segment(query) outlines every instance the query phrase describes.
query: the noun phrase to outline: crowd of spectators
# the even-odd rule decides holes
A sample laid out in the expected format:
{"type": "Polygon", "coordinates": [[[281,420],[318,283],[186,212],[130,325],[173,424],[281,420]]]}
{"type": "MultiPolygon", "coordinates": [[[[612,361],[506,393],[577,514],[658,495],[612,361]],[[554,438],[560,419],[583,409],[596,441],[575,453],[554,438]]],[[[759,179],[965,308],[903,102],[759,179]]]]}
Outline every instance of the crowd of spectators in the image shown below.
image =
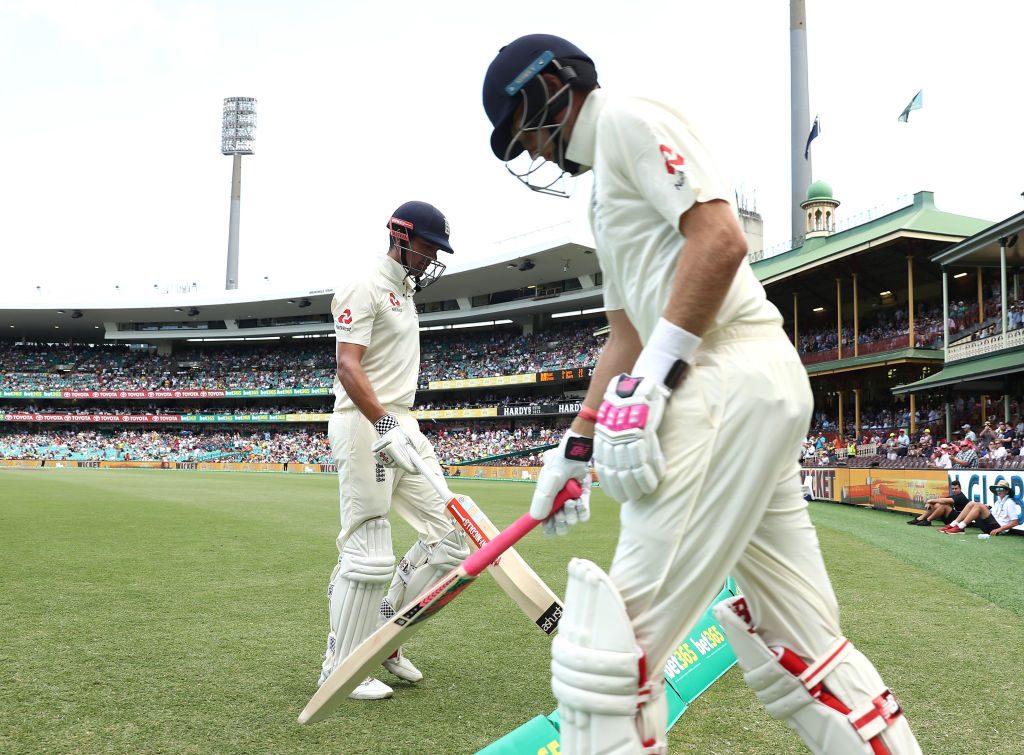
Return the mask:
{"type": "MultiPolygon", "coordinates": [[[[871,433],[880,432],[884,438],[888,432],[895,432],[901,427],[910,428],[911,416],[908,403],[895,401],[887,406],[862,408],[860,419],[862,431],[871,433]]],[[[946,431],[945,404],[919,400],[915,409],[913,426],[920,428],[929,428],[937,436],[953,434],[946,431]]],[[[950,412],[954,430],[965,424],[977,424],[981,416],[981,402],[977,396],[959,394],[951,401],[950,412]]],[[[824,408],[814,411],[810,430],[815,433],[834,435],[839,428],[837,415],[824,408]]],[[[995,424],[999,420],[991,413],[996,410],[1001,417],[1003,413],[1003,402],[1000,397],[987,403],[987,420],[995,424]]],[[[1014,419],[1011,424],[1017,426],[1020,421],[1022,405],[1019,399],[1012,398],[1009,405],[1010,417],[1014,419]]],[[[848,432],[856,426],[854,413],[847,408],[844,412],[844,430],[848,432]]]]}
{"type": "MultiPolygon", "coordinates": [[[[861,323],[857,335],[857,342],[861,347],[904,337],[904,348],[909,337],[909,324],[905,310],[897,309],[889,313],[882,313],[861,323]]],[[[915,346],[919,348],[942,348],[943,332],[941,307],[921,307],[915,317],[915,346]]],[[[799,333],[797,346],[799,354],[806,355],[836,350],[840,340],[836,328],[832,326],[799,333]]],[[[844,355],[853,355],[854,333],[851,325],[843,327],[841,339],[844,355]]],[[[962,324],[955,325],[951,317],[951,332],[956,332],[962,328],[962,324]]]]}
{"type": "MultiPolygon", "coordinates": [[[[990,337],[1001,333],[1001,296],[998,286],[992,286],[984,303],[984,315],[980,324],[978,320],[978,304],[955,300],[950,302],[948,327],[950,335],[975,340],[990,337]]],[[[903,337],[904,343],[898,347],[894,342],[893,348],[906,347],[909,334],[909,324],[906,310],[897,308],[888,313],[880,313],[873,318],[865,318],[859,328],[857,341],[862,347],[903,337]]],[[[841,338],[834,326],[800,332],[797,345],[800,355],[811,355],[835,350],[841,339],[844,354],[851,354],[854,340],[853,326],[842,327],[841,338]]],[[[921,304],[915,316],[915,348],[943,348],[943,314],[941,305],[921,304]]],[[[1007,306],[1007,332],[1024,327],[1024,298],[1010,295],[1007,306]]]]}
{"type": "Polygon", "coordinates": [[[274,342],[257,345],[233,345],[229,348],[179,348],[171,355],[160,355],[155,348],[138,348],[122,345],[13,344],[0,342],[0,390],[171,390],[194,389],[216,390],[245,389],[331,388],[334,370],[334,353],[328,344],[315,349],[306,343],[274,342]]]}
{"type": "Polygon", "coordinates": [[[173,461],[177,462],[214,461],[329,463],[331,459],[326,432],[305,428],[289,428],[283,431],[259,430],[247,431],[198,428],[194,430],[141,429],[105,430],[50,429],[23,431],[3,426],[0,430],[0,458],[59,460],[173,461]]]}
{"type": "Polygon", "coordinates": [[[504,395],[487,393],[482,395],[478,393],[469,398],[458,400],[431,400],[421,402],[412,407],[416,410],[430,411],[435,410],[467,409],[483,407],[528,407],[536,409],[548,404],[564,402],[581,401],[583,396],[564,393],[556,396],[528,396],[504,395]]]}
{"type": "Polygon", "coordinates": [[[1011,422],[988,420],[976,429],[966,422],[948,438],[925,428],[912,436],[903,426],[894,432],[864,431],[860,437],[852,434],[845,438],[812,432],[804,442],[801,453],[801,462],[806,466],[828,466],[840,462],[854,466],[878,466],[880,458],[901,467],[946,469],[982,467],[993,468],[1016,468],[1024,466],[1024,419],[1017,417],[1011,422]]]}
{"type": "Polygon", "coordinates": [[[118,403],[98,401],[87,404],[78,403],[66,404],[54,400],[43,404],[28,402],[14,402],[0,403],[0,414],[43,414],[128,416],[135,415],[192,415],[197,414],[246,415],[292,414],[307,413],[323,414],[332,412],[333,404],[327,400],[314,404],[308,401],[287,404],[262,402],[243,405],[220,405],[216,403],[175,405],[167,402],[155,402],[137,401],[129,403],[118,403]]]}
{"type": "Polygon", "coordinates": [[[553,326],[543,332],[526,335],[514,327],[500,327],[484,332],[443,331],[441,335],[425,331],[421,340],[420,384],[424,387],[431,381],[470,378],[527,373],[552,369],[594,366],[602,344],[593,332],[604,323],[589,321],[553,326]]]}
{"type": "MultiPolygon", "coordinates": [[[[19,344],[0,341],[0,390],[172,390],[291,389],[295,388],[332,389],[335,367],[332,339],[298,342],[283,341],[214,347],[206,344],[177,348],[172,355],[159,354],[155,348],[120,345],[19,344]]],[[[425,387],[432,380],[509,375],[550,369],[594,366],[601,344],[592,332],[602,323],[590,321],[553,326],[541,333],[524,335],[514,326],[478,331],[450,330],[422,333],[420,387],[425,387]]]]}
{"type": "MultiPolygon", "coordinates": [[[[30,429],[8,425],[0,427],[0,459],[156,461],[213,461],[330,463],[332,459],[327,435],[320,425],[262,429],[249,426],[227,429],[206,426],[184,429],[159,428],[101,429],[56,428],[52,425],[30,429]]],[[[521,425],[484,423],[453,427],[437,423],[424,423],[424,432],[433,443],[439,460],[446,465],[537,448],[556,443],[567,421],[521,425]]],[[[505,465],[539,465],[539,452],[492,462],[505,465]]]]}
{"type": "MultiPolygon", "coordinates": [[[[476,423],[460,426],[452,426],[446,423],[421,423],[424,433],[433,444],[438,458],[442,465],[451,465],[483,458],[533,449],[557,443],[569,421],[562,421],[530,424],[476,423]]],[[[487,462],[494,465],[534,466],[540,463],[538,452],[487,462]]]]}

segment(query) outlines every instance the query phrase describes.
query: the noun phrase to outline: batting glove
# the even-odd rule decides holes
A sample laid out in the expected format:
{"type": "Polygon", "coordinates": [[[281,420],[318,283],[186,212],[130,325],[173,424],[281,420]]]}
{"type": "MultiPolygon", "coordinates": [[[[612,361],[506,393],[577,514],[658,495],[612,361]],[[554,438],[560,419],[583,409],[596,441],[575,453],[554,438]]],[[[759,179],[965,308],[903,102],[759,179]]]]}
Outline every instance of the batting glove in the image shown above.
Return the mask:
{"type": "Polygon", "coordinates": [[[373,443],[371,450],[380,465],[390,468],[399,468],[410,474],[418,474],[419,472],[411,457],[418,455],[410,439],[392,415],[386,414],[374,423],[375,428],[381,437],[373,443]]]}
{"type": "Polygon", "coordinates": [[[671,391],[680,383],[700,341],[698,337],[662,318],[658,323],[630,375],[622,374],[611,381],[599,410],[595,428],[594,459],[601,485],[611,497],[621,502],[634,500],[655,490],[665,473],[665,461],[657,434],[671,391]]]}
{"type": "Polygon", "coordinates": [[[546,451],[543,456],[543,466],[539,474],[529,513],[534,519],[543,520],[543,528],[546,535],[566,535],[570,526],[590,520],[589,502],[591,490],[590,462],[593,448],[593,439],[568,430],[563,436],[557,448],[546,451]],[[576,479],[582,487],[580,498],[567,501],[561,510],[552,515],[551,511],[555,497],[570,479],[576,479]]]}

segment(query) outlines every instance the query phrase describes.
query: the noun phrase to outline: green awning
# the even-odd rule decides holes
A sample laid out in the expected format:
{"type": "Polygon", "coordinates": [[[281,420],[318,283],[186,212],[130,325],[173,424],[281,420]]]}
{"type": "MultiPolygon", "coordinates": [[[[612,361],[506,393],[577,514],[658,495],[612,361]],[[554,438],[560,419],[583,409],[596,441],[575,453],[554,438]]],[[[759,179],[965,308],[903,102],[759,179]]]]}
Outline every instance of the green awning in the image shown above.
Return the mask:
{"type": "Polygon", "coordinates": [[[943,370],[914,383],[898,386],[892,389],[894,394],[917,393],[941,387],[958,385],[1024,371],[1024,349],[1014,349],[947,364],[943,370]]]}

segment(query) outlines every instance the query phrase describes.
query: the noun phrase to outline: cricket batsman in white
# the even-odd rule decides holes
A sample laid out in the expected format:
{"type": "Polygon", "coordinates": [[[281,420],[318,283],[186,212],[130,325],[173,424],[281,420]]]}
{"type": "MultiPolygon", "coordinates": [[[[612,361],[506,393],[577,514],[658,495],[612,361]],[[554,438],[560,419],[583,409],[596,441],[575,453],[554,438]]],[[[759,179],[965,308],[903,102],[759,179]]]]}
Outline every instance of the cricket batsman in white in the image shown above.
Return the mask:
{"type": "MultiPolygon", "coordinates": [[[[414,293],[436,280],[446,267],[436,259],[440,249],[451,254],[448,220],[431,204],[413,201],[400,205],[388,222],[390,241],[388,251],[365,272],[350,274],[336,290],[331,306],[336,336],[335,408],[327,427],[332,453],[338,469],[341,523],[337,544],[340,555],[328,588],[330,628],[319,684],[327,678],[339,662],[397,610],[463,561],[470,553],[463,533],[455,525],[433,487],[418,473],[410,455],[416,453],[440,476],[441,470],[433,450],[410,412],[415,397],[420,359],[418,315],[413,300],[414,293]],[[418,539],[396,565],[388,514],[392,507],[418,532],[418,539]]],[[[407,682],[419,682],[423,674],[400,651],[384,662],[385,669],[407,682]]],[[[371,676],[350,694],[355,699],[380,699],[392,696],[392,688],[371,676]]]]}
{"type": "MultiPolygon", "coordinates": [[[[570,561],[564,615],[552,651],[552,688],[559,703],[561,752],[567,755],[662,753],[667,752],[663,666],[732,573],[744,595],[721,603],[715,609],[748,682],[770,713],[796,730],[812,752],[822,755],[909,754],[921,752],[899,705],[872,664],[841,633],[836,602],[802,492],[796,460],[811,417],[812,395],[804,368],[782,328],[782,319],[745,261],[747,247],[733,205],[733,194],[690,124],[674,109],[653,101],[617,96],[598,88],[595,64],[582,50],[560,37],[538,34],[519,38],[500,50],[484,77],[483,102],[493,128],[490,147],[509,170],[533,190],[562,195],[565,176],[594,173],[589,215],[604,280],[604,299],[610,330],[580,413],[555,450],[547,451],[531,507],[533,517],[549,518],[553,496],[570,477],[586,483],[591,456],[605,491],[622,504],[620,537],[609,574],[582,558],[570,561]],[[735,427],[758,426],[759,442],[738,466],[729,452],[735,427]]],[[[587,517],[584,497],[574,511],[552,517],[555,532],[587,517]]]]}

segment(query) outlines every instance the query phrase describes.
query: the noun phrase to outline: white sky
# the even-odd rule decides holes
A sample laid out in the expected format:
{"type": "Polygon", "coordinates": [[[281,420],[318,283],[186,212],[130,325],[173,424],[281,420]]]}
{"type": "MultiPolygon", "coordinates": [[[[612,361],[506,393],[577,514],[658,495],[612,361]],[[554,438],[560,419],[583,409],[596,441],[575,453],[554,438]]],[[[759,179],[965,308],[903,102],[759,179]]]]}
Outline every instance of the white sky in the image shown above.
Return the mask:
{"type": "MultiPolygon", "coordinates": [[[[524,33],[547,32],[570,38],[595,59],[604,87],[666,100],[691,116],[738,186],[755,195],[769,244],[789,239],[789,0],[629,0],[565,0],[555,3],[268,0],[0,0],[0,295],[18,299],[27,291],[127,291],[194,282],[211,294],[224,286],[231,160],[219,154],[221,106],[225,96],[254,96],[260,101],[255,155],[242,159],[241,288],[303,288],[331,287],[352,260],[384,251],[389,212],[408,198],[433,202],[449,216],[456,253],[452,270],[496,253],[493,242],[569,219],[583,221],[589,185],[583,181],[571,201],[531,194],[507,174],[488,149],[489,128],[478,96],[484,72],[499,47],[524,33]]],[[[1024,4],[1002,0],[807,1],[811,115],[820,114],[823,132],[813,147],[814,177],[829,181],[850,215],[920,189],[933,189],[940,209],[996,220],[1024,209],[1024,180],[1019,133],[1024,103],[1017,88],[1021,63],[1015,32],[1024,24],[1024,4]],[[903,125],[896,118],[918,89],[924,89],[924,106],[903,125]]]]}

